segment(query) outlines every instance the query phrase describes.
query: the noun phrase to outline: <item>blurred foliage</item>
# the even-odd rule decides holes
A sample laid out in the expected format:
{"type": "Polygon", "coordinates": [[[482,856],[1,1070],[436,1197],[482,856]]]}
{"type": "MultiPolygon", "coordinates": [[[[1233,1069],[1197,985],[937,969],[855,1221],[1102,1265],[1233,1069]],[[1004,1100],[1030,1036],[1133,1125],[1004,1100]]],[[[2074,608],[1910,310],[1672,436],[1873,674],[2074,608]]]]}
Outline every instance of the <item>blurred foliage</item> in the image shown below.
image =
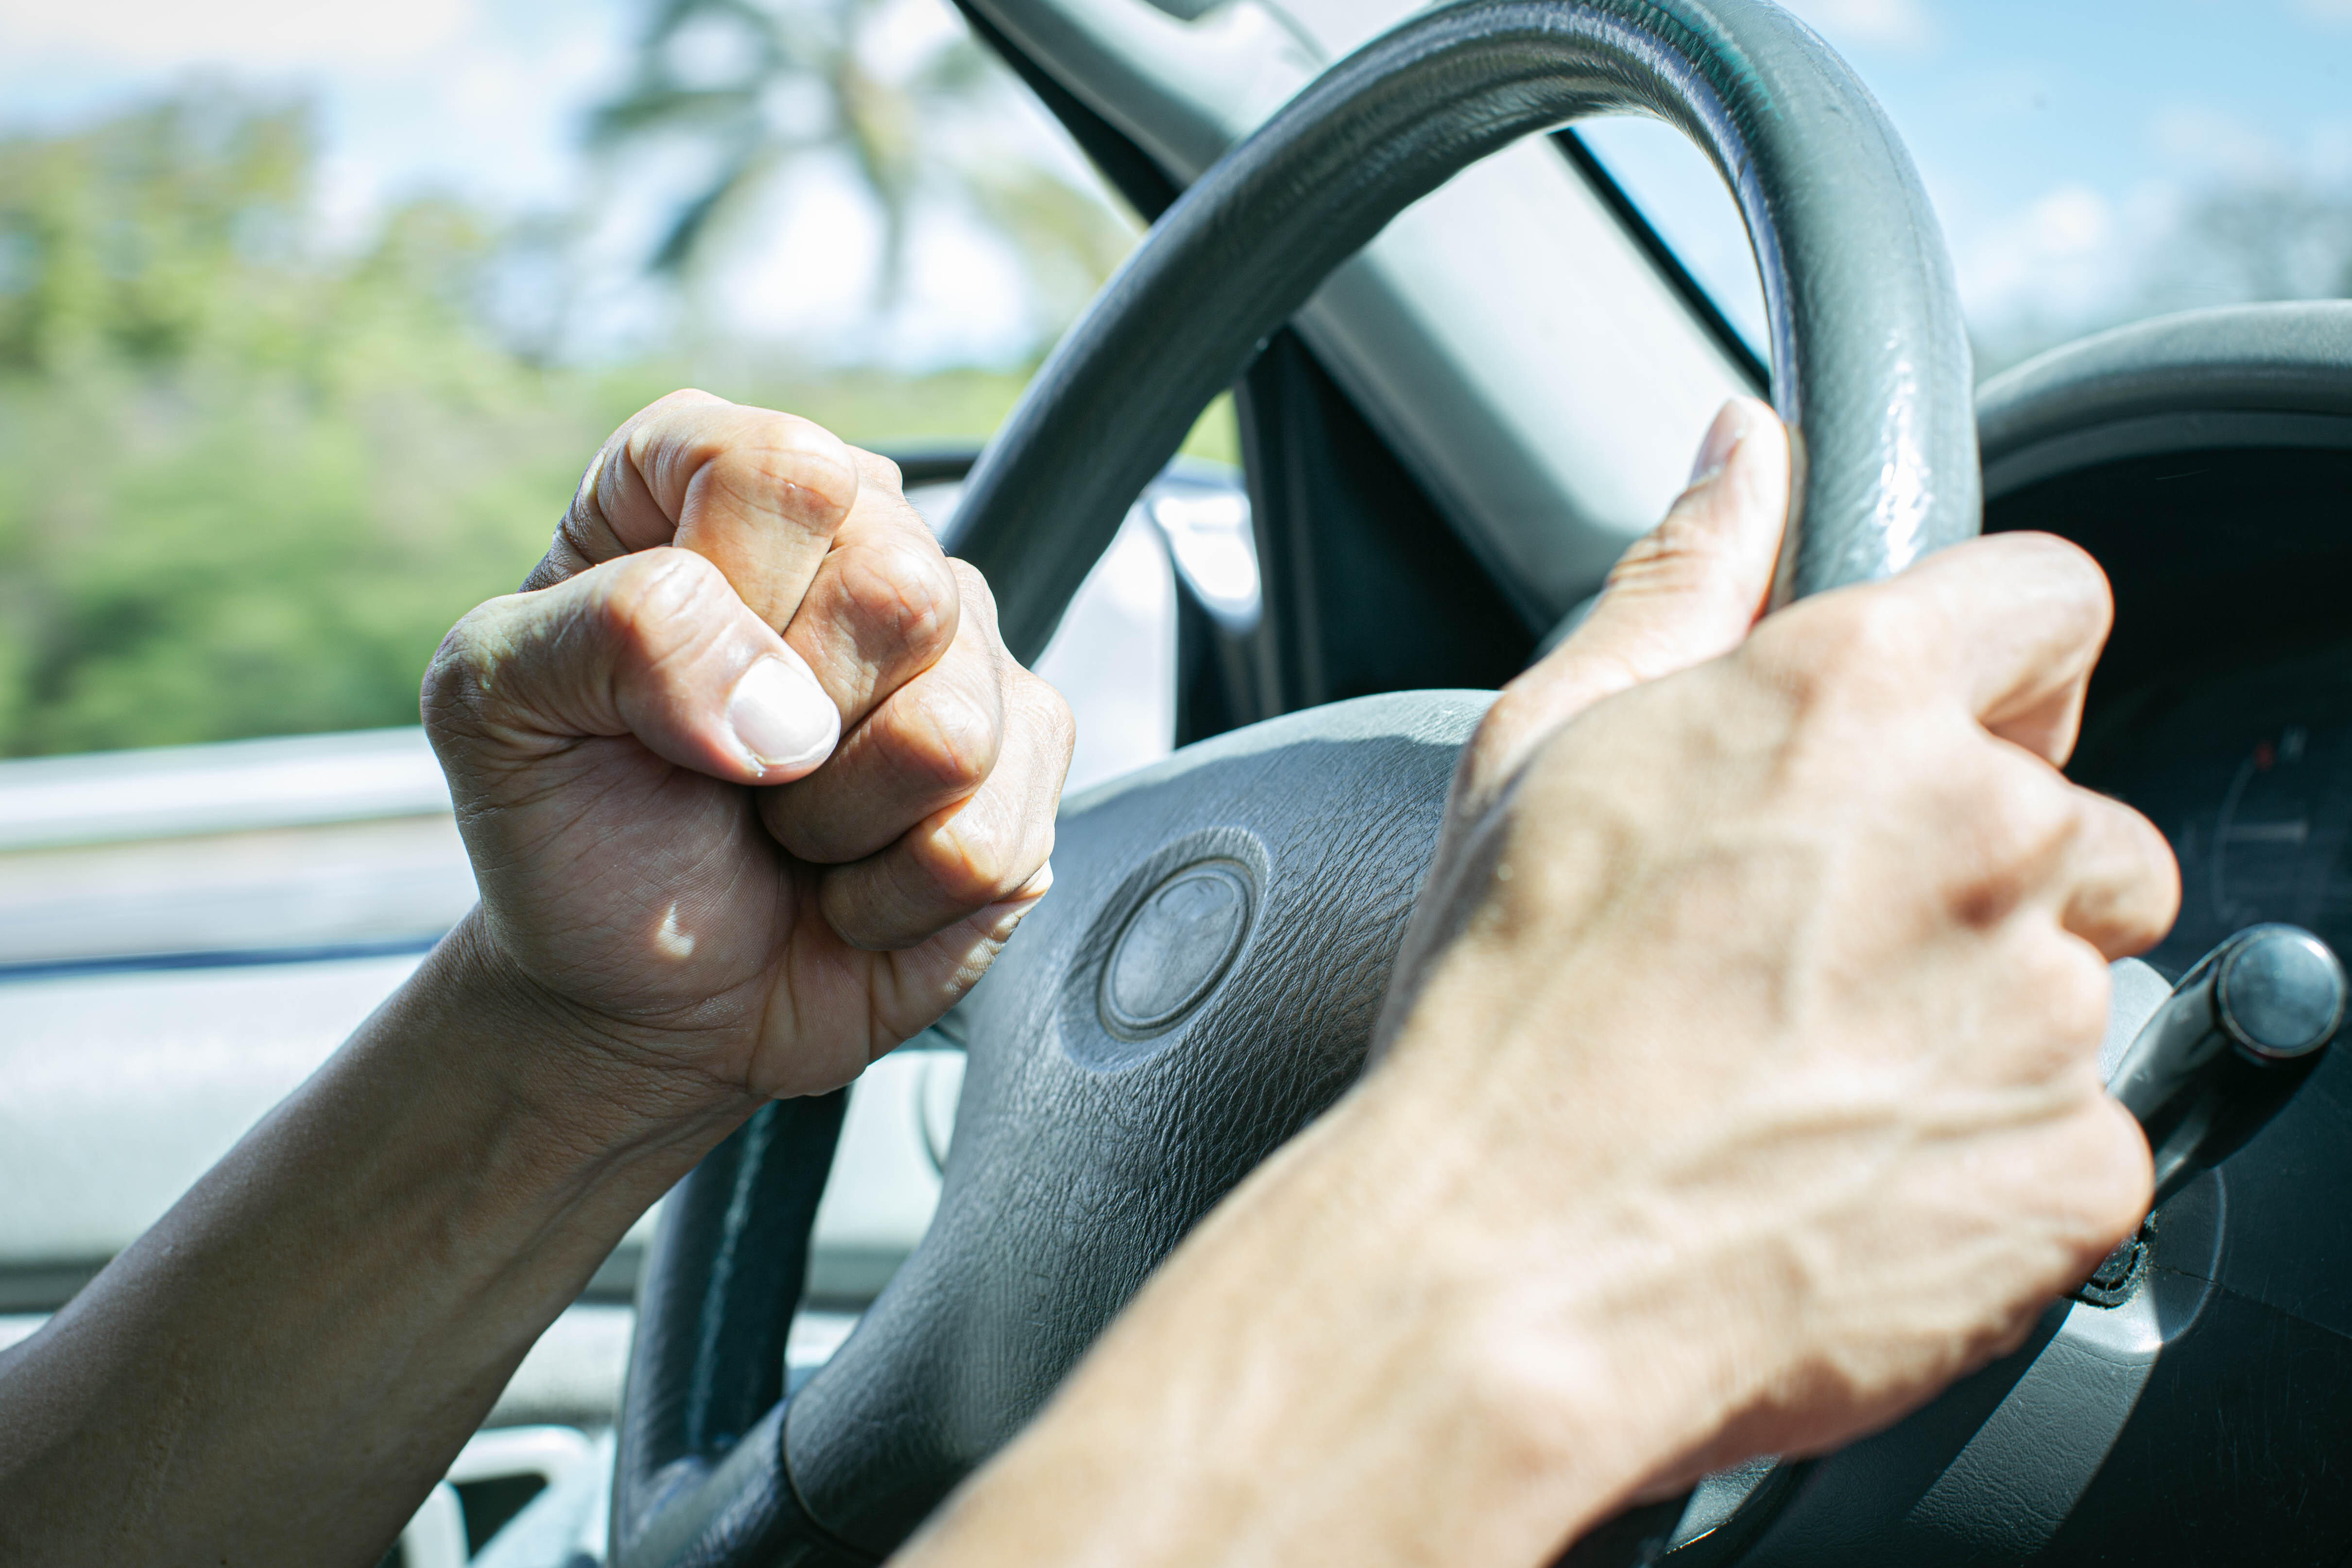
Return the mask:
{"type": "MultiPolygon", "coordinates": [[[[544,367],[495,337],[479,309],[509,238],[493,222],[442,201],[401,205],[359,249],[322,250],[310,236],[311,129],[300,108],[195,93],[71,135],[0,140],[0,754],[19,755],[414,722],[419,672],[450,623],[478,601],[510,590],[540,553],[588,455],[625,415],[691,376],[658,364],[594,372],[544,367]]],[[[877,374],[809,378],[781,372],[711,387],[724,395],[803,411],[867,444],[975,437],[992,429],[1019,391],[1020,374],[968,370],[909,382],[877,374]]]]}
{"type": "Polygon", "coordinates": [[[912,225],[926,203],[977,219],[1017,255],[1049,333],[1066,322],[1133,245],[1138,229],[1091,184],[1063,178],[993,133],[1018,89],[972,38],[961,33],[909,60],[888,39],[908,9],[900,0],[651,0],[629,84],[593,116],[591,142],[612,156],[656,148],[686,153],[704,173],[683,192],[648,259],[653,268],[691,285],[698,270],[752,222],[780,183],[813,159],[844,164],[880,214],[884,238],[873,303],[884,310],[897,302],[912,225]]]}
{"type": "Polygon", "coordinates": [[[2148,285],[2152,303],[2179,307],[2193,303],[2352,297],[2352,192],[2283,175],[2244,185],[2205,190],[2188,205],[2175,237],[2153,260],[2148,285]]]}
{"type": "Polygon", "coordinates": [[[2216,184],[2192,193],[2172,218],[2160,244],[2150,246],[2137,268],[2117,278],[2101,307],[2087,314],[2026,314],[1977,330],[1977,369],[1985,378],[2088,333],[2175,311],[2237,303],[2352,298],[2352,189],[2281,174],[2239,184],[2216,184]]]}

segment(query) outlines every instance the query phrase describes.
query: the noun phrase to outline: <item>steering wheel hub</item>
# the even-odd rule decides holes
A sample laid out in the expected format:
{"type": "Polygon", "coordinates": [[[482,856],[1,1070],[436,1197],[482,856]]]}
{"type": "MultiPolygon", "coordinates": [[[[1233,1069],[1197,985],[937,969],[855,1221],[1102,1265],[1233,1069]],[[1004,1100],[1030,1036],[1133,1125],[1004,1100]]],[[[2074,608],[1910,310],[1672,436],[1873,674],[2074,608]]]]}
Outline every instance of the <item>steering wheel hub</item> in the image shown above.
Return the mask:
{"type": "Polygon", "coordinates": [[[1128,1041],[1144,1041],[1161,1034],[1192,1012],[1222,978],[1246,935],[1254,900],[1252,883],[1244,867],[1230,861],[1211,861],[1189,866],[1158,886],[1128,918],[1105,968],[1100,992],[1103,1022],[1111,1034],[1128,1041]]]}

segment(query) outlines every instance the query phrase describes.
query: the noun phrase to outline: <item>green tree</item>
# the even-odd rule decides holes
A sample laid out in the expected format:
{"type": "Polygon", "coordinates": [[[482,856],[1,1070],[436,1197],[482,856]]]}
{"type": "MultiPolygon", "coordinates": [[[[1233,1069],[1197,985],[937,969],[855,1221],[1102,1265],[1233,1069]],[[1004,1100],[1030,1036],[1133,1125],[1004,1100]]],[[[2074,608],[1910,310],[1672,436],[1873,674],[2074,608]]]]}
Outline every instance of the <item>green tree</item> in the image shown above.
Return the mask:
{"type": "Polygon", "coordinates": [[[342,256],[311,243],[311,118],[303,107],[205,92],[178,97],[71,135],[0,140],[0,754],[17,754],[411,721],[421,664],[456,614],[510,584],[530,558],[599,416],[586,397],[554,387],[494,340],[473,306],[499,244],[495,226],[453,203],[417,200],[390,213],[372,245],[342,256]]]}
{"type": "Polygon", "coordinates": [[[1047,333],[1066,323],[1133,244],[1136,228],[1091,187],[1079,185],[975,130],[1007,108],[1006,94],[1023,90],[966,36],[900,70],[879,69],[880,36],[894,13],[891,0],[651,0],[630,83],[593,118],[592,142],[611,155],[660,143],[695,148],[708,172],[683,188],[648,263],[655,273],[685,282],[744,230],[777,182],[810,158],[840,159],[872,201],[884,226],[883,263],[874,283],[874,306],[885,311],[898,300],[912,221],[925,201],[961,207],[1010,243],[1028,273],[1047,333]]]}

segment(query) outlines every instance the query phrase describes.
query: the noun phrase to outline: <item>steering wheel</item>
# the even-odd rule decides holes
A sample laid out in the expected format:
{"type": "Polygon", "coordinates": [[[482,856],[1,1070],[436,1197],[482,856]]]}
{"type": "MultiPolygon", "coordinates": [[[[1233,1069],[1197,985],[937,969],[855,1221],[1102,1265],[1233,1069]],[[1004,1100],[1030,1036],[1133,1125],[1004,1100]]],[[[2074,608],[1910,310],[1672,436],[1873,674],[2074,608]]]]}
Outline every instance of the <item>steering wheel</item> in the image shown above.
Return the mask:
{"type": "MultiPolygon", "coordinates": [[[[785,1403],[782,1353],[841,1107],[838,1096],[766,1107],[672,1194],[646,1266],[618,1442],[610,1542],[615,1568],[876,1563],[1023,1425],[1148,1274],[1210,1206],[1353,1081],[1438,827],[1452,764],[1491,694],[1440,690],[1368,698],[1282,717],[1208,741],[1066,804],[1057,829],[1056,886],[971,999],[965,1081],[940,1203],[926,1237],[830,1363],[785,1403]]],[[[1765,0],[1470,0],[1419,15],[1328,70],[1177,202],[1048,361],[969,483],[954,547],[989,574],[1013,651],[1033,659],[1140,489],[1171,458],[1197,414],[1336,266],[1453,173],[1522,137],[1597,112],[1644,111],[1677,125],[1710,153],[1736,195],[1753,242],[1771,324],[1776,406],[1793,432],[1795,491],[1774,601],[1885,575],[1979,529],[1979,496],[1969,353],[1937,226],[1907,156],[1863,86],[1817,37],[1765,0]]]]}

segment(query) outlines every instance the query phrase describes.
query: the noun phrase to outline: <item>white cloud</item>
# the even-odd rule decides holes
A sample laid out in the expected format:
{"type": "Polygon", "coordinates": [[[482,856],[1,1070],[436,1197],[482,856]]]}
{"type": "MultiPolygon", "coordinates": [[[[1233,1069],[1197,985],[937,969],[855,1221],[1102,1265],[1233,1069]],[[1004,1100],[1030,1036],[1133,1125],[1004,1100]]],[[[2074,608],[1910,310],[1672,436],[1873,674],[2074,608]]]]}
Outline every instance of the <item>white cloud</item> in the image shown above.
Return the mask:
{"type": "Polygon", "coordinates": [[[772,187],[751,226],[729,246],[710,281],[712,306],[724,316],[727,334],[743,343],[788,344],[803,356],[819,361],[884,363],[917,372],[945,364],[1008,363],[1034,347],[1037,327],[1021,263],[1003,240],[942,204],[917,205],[897,308],[877,320],[873,291],[880,268],[883,235],[878,212],[864,188],[838,157],[809,159],[772,187]]]}
{"type": "MultiPolygon", "coordinates": [[[[1922,0],[1787,0],[1788,8],[1838,47],[1869,47],[1907,53],[1927,52],[1940,41],[1942,31],[1922,0]]],[[[2352,0],[2311,0],[2315,3],[2352,4],[2352,0]]]]}
{"type": "Polygon", "coordinates": [[[2352,0],[2292,0],[2292,8],[2305,18],[2327,24],[2352,24],[2352,0]]]}
{"type": "Polygon", "coordinates": [[[2050,189],[2007,217],[1984,226],[1958,249],[1955,259],[1963,301],[1972,320],[1991,322],[2022,315],[2061,319],[2094,314],[2130,280],[2130,236],[2139,231],[2149,214],[2122,210],[2104,194],[2085,184],[2070,183],[2050,189]]]}
{"type": "Polygon", "coordinates": [[[475,19],[476,0],[399,0],[391,4],[325,5],[309,0],[0,0],[0,40],[16,56],[52,54],[148,70],[212,65],[268,71],[337,67],[366,68],[410,61],[446,47],[465,33],[475,19]]]}

